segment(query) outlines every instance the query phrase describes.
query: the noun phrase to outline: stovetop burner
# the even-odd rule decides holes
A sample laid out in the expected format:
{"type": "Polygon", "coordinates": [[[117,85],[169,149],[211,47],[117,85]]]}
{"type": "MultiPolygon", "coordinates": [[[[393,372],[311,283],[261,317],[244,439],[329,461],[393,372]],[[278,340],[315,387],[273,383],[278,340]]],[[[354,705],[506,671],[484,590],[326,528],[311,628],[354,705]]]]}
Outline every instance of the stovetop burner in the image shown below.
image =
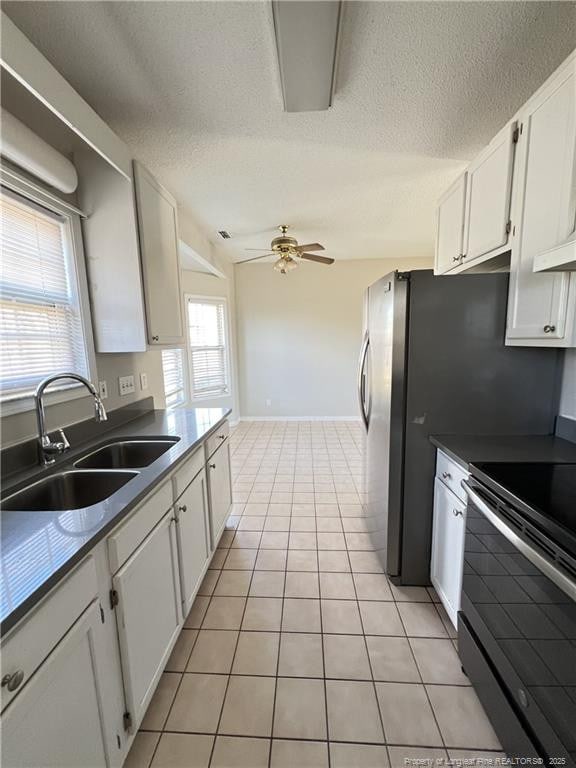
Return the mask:
{"type": "Polygon", "coordinates": [[[558,526],[576,537],[576,463],[507,463],[485,462],[472,465],[472,474],[481,480],[488,480],[488,485],[498,493],[502,494],[507,501],[524,512],[553,523],[553,528],[558,531],[558,526]]]}

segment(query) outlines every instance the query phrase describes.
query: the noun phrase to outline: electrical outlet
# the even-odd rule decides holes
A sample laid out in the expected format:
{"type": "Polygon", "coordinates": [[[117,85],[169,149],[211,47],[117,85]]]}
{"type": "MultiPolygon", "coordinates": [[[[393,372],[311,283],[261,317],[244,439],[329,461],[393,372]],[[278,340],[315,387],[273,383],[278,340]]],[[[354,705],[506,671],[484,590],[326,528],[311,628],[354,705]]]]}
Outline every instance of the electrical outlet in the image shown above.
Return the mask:
{"type": "Polygon", "coordinates": [[[140,374],[140,384],[141,390],[147,390],[148,388],[148,380],[147,373],[143,372],[141,373],[140,374]]]}
{"type": "Polygon", "coordinates": [[[271,407],[272,403],[271,399],[266,399],[266,407],[271,407]]]}
{"type": "Polygon", "coordinates": [[[102,400],[106,399],[108,396],[108,391],[106,379],[98,382],[98,385],[99,395],[102,400]]]}
{"type": "Polygon", "coordinates": [[[124,396],[129,394],[135,392],[134,375],[119,377],[118,381],[119,383],[119,390],[120,396],[124,396]]]}

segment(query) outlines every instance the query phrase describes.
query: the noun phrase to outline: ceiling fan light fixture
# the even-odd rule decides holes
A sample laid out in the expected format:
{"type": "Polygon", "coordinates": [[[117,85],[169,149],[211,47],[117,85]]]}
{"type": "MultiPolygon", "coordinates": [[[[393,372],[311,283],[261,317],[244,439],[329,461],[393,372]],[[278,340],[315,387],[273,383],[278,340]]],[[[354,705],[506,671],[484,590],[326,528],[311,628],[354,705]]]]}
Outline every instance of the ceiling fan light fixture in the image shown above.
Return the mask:
{"type": "Polygon", "coordinates": [[[281,274],[287,274],[298,266],[296,262],[290,257],[281,257],[275,262],[274,266],[274,270],[279,272],[281,274]]]}

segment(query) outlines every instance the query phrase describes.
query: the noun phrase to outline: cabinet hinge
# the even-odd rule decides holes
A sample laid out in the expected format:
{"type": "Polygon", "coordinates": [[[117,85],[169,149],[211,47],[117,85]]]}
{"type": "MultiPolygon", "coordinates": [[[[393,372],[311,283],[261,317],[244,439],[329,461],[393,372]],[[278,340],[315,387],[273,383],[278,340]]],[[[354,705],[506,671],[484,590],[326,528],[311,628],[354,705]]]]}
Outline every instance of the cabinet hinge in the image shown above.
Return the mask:
{"type": "Polygon", "coordinates": [[[512,223],[509,219],[506,225],[506,234],[510,234],[510,233],[512,229],[512,223]]]}
{"type": "Polygon", "coordinates": [[[513,144],[518,143],[522,128],[521,129],[521,125],[517,124],[516,125],[512,133],[513,144]]]}
{"type": "Polygon", "coordinates": [[[113,610],[119,603],[119,596],[117,591],[115,590],[110,590],[110,605],[113,610]]]}
{"type": "Polygon", "coordinates": [[[101,621],[101,623],[105,624],[105,616],[104,611],[102,607],[102,605],[99,605],[101,621]]]}
{"type": "Polygon", "coordinates": [[[123,715],[123,726],[125,731],[127,731],[131,730],[132,726],[132,717],[131,713],[127,711],[123,715]]]}

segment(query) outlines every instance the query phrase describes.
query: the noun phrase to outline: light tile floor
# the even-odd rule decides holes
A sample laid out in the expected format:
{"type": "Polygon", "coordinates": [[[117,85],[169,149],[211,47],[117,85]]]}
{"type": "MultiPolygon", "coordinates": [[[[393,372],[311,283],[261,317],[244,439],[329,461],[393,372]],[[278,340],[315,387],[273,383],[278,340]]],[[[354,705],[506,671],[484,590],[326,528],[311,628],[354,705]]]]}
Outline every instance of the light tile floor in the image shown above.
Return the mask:
{"type": "Polygon", "coordinates": [[[462,672],[455,648],[455,633],[432,589],[395,587],[389,583],[370,544],[362,508],[363,432],[359,424],[342,422],[246,422],[233,431],[231,438],[234,502],[231,518],[125,764],[130,768],[376,768],[404,766],[423,758],[434,761],[500,757],[500,746],[476,696],[462,672]]]}

